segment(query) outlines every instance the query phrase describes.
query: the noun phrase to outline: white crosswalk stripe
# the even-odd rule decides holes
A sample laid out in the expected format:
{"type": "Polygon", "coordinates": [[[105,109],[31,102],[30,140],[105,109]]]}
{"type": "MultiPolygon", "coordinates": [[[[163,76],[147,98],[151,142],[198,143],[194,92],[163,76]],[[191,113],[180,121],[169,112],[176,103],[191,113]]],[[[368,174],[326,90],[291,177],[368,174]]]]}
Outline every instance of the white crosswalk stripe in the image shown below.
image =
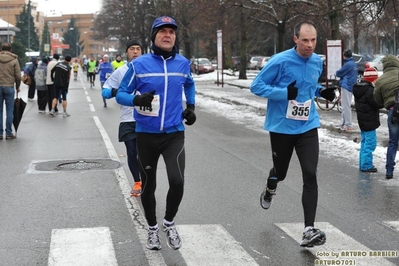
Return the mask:
{"type": "Polygon", "coordinates": [[[395,230],[399,232],[399,221],[385,221],[382,223],[390,228],[395,230]]]}
{"type": "Polygon", "coordinates": [[[222,265],[237,266],[254,266],[258,265],[256,262],[241,246],[221,225],[215,224],[217,225],[183,225],[177,226],[178,230],[183,242],[182,248],[179,250],[187,265],[190,266],[218,266],[222,265]]]}
{"type": "Polygon", "coordinates": [[[117,266],[117,262],[109,228],[107,227],[99,227],[95,228],[86,228],[64,229],[53,229],[51,239],[50,250],[48,260],[48,266],[54,266],[77,265],[84,266],[97,265],[101,261],[102,265],[117,266]]]}
{"type": "MultiPolygon", "coordinates": [[[[334,261],[338,265],[350,265],[373,266],[377,265],[382,266],[392,266],[396,265],[384,258],[387,257],[396,257],[398,252],[397,250],[386,250],[388,256],[383,257],[381,253],[376,253],[379,251],[374,251],[363,245],[330,224],[326,222],[320,222],[315,224],[315,227],[325,232],[327,240],[326,244],[312,248],[306,249],[319,258],[315,261],[315,265],[335,265],[333,264],[327,264],[326,261],[334,261]]],[[[303,231],[303,223],[277,223],[276,225],[291,237],[300,242],[303,231]]]]}

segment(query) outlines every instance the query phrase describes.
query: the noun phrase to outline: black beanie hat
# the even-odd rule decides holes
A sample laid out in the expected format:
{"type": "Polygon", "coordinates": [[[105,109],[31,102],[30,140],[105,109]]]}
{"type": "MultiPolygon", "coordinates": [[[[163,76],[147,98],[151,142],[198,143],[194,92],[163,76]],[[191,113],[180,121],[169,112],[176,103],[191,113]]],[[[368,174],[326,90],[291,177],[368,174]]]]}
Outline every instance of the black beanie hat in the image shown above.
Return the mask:
{"type": "Polygon", "coordinates": [[[134,46],[132,45],[136,45],[140,46],[141,50],[143,50],[143,48],[142,44],[140,40],[136,38],[131,38],[133,39],[129,39],[126,43],[126,52],[128,51],[129,47],[134,46]]]}

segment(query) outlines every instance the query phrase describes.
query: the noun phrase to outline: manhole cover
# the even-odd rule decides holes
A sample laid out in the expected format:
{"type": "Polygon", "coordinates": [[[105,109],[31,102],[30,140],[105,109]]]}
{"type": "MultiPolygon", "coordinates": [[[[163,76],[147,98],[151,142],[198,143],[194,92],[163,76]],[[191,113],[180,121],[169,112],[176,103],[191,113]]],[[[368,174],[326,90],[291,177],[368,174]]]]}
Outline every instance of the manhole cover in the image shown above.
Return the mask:
{"type": "Polygon", "coordinates": [[[72,162],[59,164],[57,167],[58,168],[65,170],[84,170],[96,168],[101,168],[105,165],[104,164],[96,162],[78,161],[76,162],[72,162]]]}
{"type": "Polygon", "coordinates": [[[77,160],[69,160],[47,161],[33,162],[31,165],[35,172],[40,171],[76,171],[97,170],[116,169],[121,167],[121,163],[119,161],[115,161],[110,159],[79,159],[77,160]]]}

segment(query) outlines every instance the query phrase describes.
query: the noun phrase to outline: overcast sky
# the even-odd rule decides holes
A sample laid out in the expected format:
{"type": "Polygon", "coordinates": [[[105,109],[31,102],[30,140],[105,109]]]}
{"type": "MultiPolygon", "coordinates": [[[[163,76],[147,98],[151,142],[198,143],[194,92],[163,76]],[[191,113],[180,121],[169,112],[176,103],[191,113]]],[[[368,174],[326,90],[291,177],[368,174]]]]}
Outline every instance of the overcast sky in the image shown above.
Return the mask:
{"type": "Polygon", "coordinates": [[[99,11],[101,7],[101,0],[31,0],[38,3],[38,11],[45,11],[46,15],[50,15],[56,13],[68,14],[87,13],[92,14],[90,13],[95,13],[99,11]]]}

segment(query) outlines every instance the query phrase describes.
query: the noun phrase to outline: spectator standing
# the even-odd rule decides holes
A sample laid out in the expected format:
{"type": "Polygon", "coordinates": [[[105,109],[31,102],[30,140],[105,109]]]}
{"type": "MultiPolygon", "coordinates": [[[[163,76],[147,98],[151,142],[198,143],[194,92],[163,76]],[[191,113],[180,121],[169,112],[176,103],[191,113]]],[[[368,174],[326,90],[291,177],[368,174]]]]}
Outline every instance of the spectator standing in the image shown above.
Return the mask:
{"type": "Polygon", "coordinates": [[[71,56],[66,54],[64,61],[59,63],[52,69],[51,73],[51,77],[54,83],[54,96],[52,104],[52,110],[50,114],[55,117],[55,111],[54,109],[60,96],[62,97],[63,117],[68,117],[70,116],[67,110],[67,96],[70,78],[71,76],[71,65],[70,67],[71,56]]]}
{"type": "Polygon", "coordinates": [[[6,140],[11,140],[16,138],[12,131],[14,104],[15,90],[20,93],[21,75],[21,71],[20,66],[18,60],[18,56],[12,53],[11,44],[6,42],[2,43],[2,50],[0,53],[0,133],[1,131],[0,140],[4,139],[3,138],[4,131],[3,122],[3,112],[4,104],[5,102],[6,114],[6,140]],[[15,83],[15,89],[14,88],[15,83]]]}
{"type": "MultiPolygon", "coordinates": [[[[106,53],[103,57],[103,61],[100,64],[98,70],[100,77],[101,90],[103,90],[103,86],[106,81],[111,75],[113,71],[113,68],[110,62],[109,61],[109,57],[106,53]]],[[[103,105],[106,109],[107,106],[106,99],[105,97],[101,97],[103,98],[103,105]]]]}
{"type": "Polygon", "coordinates": [[[377,168],[373,164],[373,152],[375,151],[377,144],[377,138],[376,129],[380,126],[379,109],[384,107],[382,104],[377,104],[374,99],[373,92],[374,94],[374,83],[378,77],[378,73],[375,68],[370,67],[365,69],[364,74],[364,78],[361,82],[354,85],[353,88],[353,93],[355,100],[355,105],[359,127],[361,131],[361,145],[359,153],[359,169],[363,172],[378,172],[377,168]]]}
{"type": "MultiPolygon", "coordinates": [[[[112,64],[112,66],[114,69],[115,70],[124,65],[125,63],[126,62],[122,61],[122,58],[120,54],[117,54],[115,60],[113,60],[111,64],[112,64]]],[[[129,59],[128,60],[129,62],[129,59]]]]}
{"type": "MultiPolygon", "coordinates": [[[[50,115],[51,115],[52,105],[53,100],[55,96],[54,93],[54,89],[53,82],[51,76],[51,72],[52,70],[59,61],[59,54],[55,53],[54,55],[53,53],[53,58],[49,63],[47,66],[47,70],[46,81],[47,89],[48,109],[50,115]]],[[[58,112],[57,104],[54,109],[56,115],[58,112]]]]}
{"type": "Polygon", "coordinates": [[[35,81],[37,93],[37,97],[38,109],[39,113],[45,113],[47,102],[48,104],[47,93],[46,81],[47,77],[47,68],[48,60],[45,56],[39,64],[35,72],[35,81]]]}
{"type": "Polygon", "coordinates": [[[331,101],[335,96],[334,91],[325,89],[317,82],[322,72],[322,60],[314,51],[317,41],[317,33],[315,25],[307,20],[297,24],[294,28],[294,40],[296,44],[293,48],[274,55],[253,81],[250,88],[251,92],[267,99],[267,111],[264,129],[269,131],[272,155],[273,165],[269,172],[265,188],[260,197],[261,208],[270,209],[272,199],[276,192],[277,184],[285,179],[294,148],[301,166],[303,183],[302,202],[304,213],[304,231],[300,245],[304,247],[311,247],[324,244],[326,240],[325,233],[314,227],[318,198],[317,168],[319,155],[319,142],[317,129],[320,125],[319,116],[313,100],[315,96],[323,97],[331,101]]]}
{"type": "Polygon", "coordinates": [[[165,15],[155,19],[151,29],[152,53],[143,55],[128,64],[128,69],[122,81],[116,97],[117,103],[128,106],[135,106],[134,115],[136,121],[137,147],[140,169],[143,186],[141,200],[148,225],[148,238],[146,248],[156,250],[162,249],[159,237],[159,229],[156,214],[156,202],[155,198],[157,165],[161,154],[166,166],[169,185],[166,201],[166,210],[162,225],[162,231],[166,232],[167,244],[171,249],[179,249],[181,245],[181,240],[176,228],[174,220],[183,196],[184,186],[185,154],[184,142],[185,138],[183,120],[186,119],[186,124],[191,125],[197,120],[194,112],[195,106],[195,86],[190,70],[190,61],[178,54],[176,43],[176,32],[178,27],[174,19],[165,15]],[[185,93],[187,108],[183,110],[183,92],[185,93]]]}
{"type": "Polygon", "coordinates": [[[90,83],[90,88],[93,89],[94,87],[95,78],[96,72],[97,63],[94,59],[94,57],[90,57],[90,59],[87,63],[87,68],[88,66],[87,72],[88,70],[88,75],[90,83]]]}
{"type": "MultiPolygon", "coordinates": [[[[129,106],[120,105],[120,113],[119,136],[119,142],[124,142],[126,148],[128,165],[134,180],[134,184],[131,192],[131,196],[140,196],[141,192],[142,184],[139,172],[138,160],[137,159],[136,130],[135,132],[136,124],[133,115],[133,107],[129,106]]],[[[103,97],[109,99],[115,96],[120,85],[122,79],[129,67],[125,64],[114,71],[114,73],[108,78],[103,87],[102,93],[103,97]]],[[[136,39],[129,39],[126,44],[126,53],[128,62],[135,59],[141,55],[143,50],[140,40],[136,39]]]]}
{"type": "Polygon", "coordinates": [[[339,129],[345,131],[353,131],[354,129],[352,122],[352,111],[351,107],[353,94],[352,93],[353,86],[357,81],[358,68],[352,57],[352,50],[346,50],[343,54],[344,63],[342,67],[336,71],[336,76],[340,78],[339,83],[340,88],[341,86],[341,105],[342,107],[341,120],[340,124],[335,127],[339,129]]]}
{"type": "Polygon", "coordinates": [[[388,111],[388,117],[387,121],[389,133],[389,140],[387,149],[386,160],[386,179],[392,179],[395,165],[395,160],[398,147],[399,137],[399,121],[393,121],[393,108],[394,104],[395,96],[398,91],[399,85],[399,62],[397,57],[393,55],[387,55],[382,59],[383,67],[383,73],[378,79],[375,84],[374,96],[375,100],[378,104],[382,104],[388,111]]]}
{"type": "Polygon", "coordinates": [[[31,79],[31,84],[29,85],[28,94],[28,101],[33,101],[35,94],[36,87],[35,80],[35,72],[37,68],[39,59],[37,57],[33,57],[31,60],[32,63],[28,68],[27,72],[31,79]]]}

